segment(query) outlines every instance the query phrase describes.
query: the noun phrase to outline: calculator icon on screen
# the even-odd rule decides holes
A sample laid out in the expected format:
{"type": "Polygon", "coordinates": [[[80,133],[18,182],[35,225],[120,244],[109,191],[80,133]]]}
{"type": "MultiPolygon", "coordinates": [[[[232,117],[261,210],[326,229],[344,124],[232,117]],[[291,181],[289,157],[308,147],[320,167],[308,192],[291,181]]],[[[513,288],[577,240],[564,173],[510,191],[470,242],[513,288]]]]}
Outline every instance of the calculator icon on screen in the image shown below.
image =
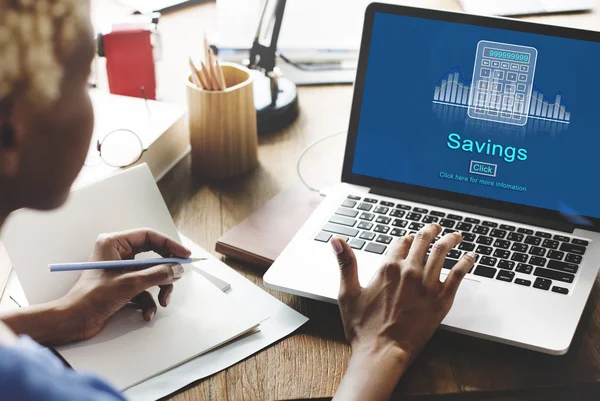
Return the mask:
{"type": "Polygon", "coordinates": [[[477,48],[473,77],[468,106],[468,116],[472,118],[502,123],[522,126],[527,124],[531,100],[538,52],[536,48],[488,41],[479,41],[477,48]]]}

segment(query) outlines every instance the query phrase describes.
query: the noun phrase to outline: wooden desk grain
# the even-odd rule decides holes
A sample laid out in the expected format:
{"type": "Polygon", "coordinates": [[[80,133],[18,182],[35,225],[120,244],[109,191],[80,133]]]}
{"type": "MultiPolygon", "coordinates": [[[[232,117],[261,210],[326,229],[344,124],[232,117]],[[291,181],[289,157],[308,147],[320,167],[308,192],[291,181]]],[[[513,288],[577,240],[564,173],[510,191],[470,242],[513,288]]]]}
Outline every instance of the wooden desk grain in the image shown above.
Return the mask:
{"type": "MultiPolygon", "coordinates": [[[[573,397],[573,389],[569,387],[575,376],[600,371],[600,317],[589,304],[573,348],[566,357],[550,357],[445,332],[438,333],[399,385],[397,393],[402,399],[461,400],[481,399],[499,401],[538,400],[584,399],[598,394],[595,386],[583,388],[581,397],[573,397]],[[541,361],[550,365],[555,373],[553,377],[536,377],[535,367],[541,361]],[[509,383],[509,390],[500,394],[484,394],[495,387],[499,379],[509,383]],[[545,392],[539,389],[523,393],[510,392],[534,385],[547,386],[553,382],[557,385],[545,392]],[[581,361],[589,362],[589,370],[584,369],[581,361]],[[443,395],[461,393],[460,397],[443,395]]],[[[297,122],[287,129],[274,135],[260,138],[260,167],[246,176],[231,180],[215,182],[197,182],[191,178],[189,158],[185,159],[160,182],[160,188],[179,229],[189,237],[208,250],[212,250],[218,238],[263,205],[280,191],[296,182],[295,161],[304,147],[317,138],[347,128],[352,92],[351,86],[299,88],[301,115],[297,122]]],[[[203,400],[274,400],[331,397],[339,383],[351,352],[344,340],[339,314],[335,306],[269,290],[272,294],[311,319],[298,333],[228,369],[179,392],[169,399],[180,401],[203,400]]],[[[183,79],[187,73],[187,55],[200,53],[203,31],[214,31],[216,22],[215,4],[210,3],[163,16],[160,24],[163,37],[163,60],[158,64],[159,92],[163,100],[185,102],[183,79]]],[[[592,29],[600,27],[598,13],[537,17],[536,21],[592,29]]],[[[412,0],[406,4],[449,9],[460,9],[454,0],[412,0]]],[[[93,1],[95,16],[122,14],[122,9],[106,1],[93,1]]],[[[261,273],[228,261],[229,265],[262,287],[261,273]]],[[[326,172],[339,171],[339,158],[324,155],[319,160],[321,169],[326,172]]],[[[600,293],[596,287],[590,305],[595,305],[600,302],[600,293]]],[[[341,152],[342,140],[334,152],[341,152]]]]}

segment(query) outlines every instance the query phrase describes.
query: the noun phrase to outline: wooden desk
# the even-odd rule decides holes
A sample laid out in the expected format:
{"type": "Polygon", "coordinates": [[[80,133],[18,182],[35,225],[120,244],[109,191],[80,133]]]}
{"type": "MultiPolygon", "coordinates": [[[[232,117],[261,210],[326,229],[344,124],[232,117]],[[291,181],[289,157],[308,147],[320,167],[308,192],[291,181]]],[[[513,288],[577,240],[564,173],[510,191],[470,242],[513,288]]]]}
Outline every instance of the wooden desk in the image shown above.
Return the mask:
{"type": "MultiPolygon", "coordinates": [[[[246,176],[225,182],[206,183],[192,181],[189,158],[180,163],[160,183],[160,188],[179,229],[209,251],[213,249],[218,238],[263,205],[279,192],[297,181],[295,166],[298,155],[308,143],[325,135],[347,128],[352,92],[351,86],[330,86],[326,87],[299,88],[301,116],[291,127],[277,134],[260,138],[260,167],[246,176]]],[[[593,338],[579,332],[573,348],[566,357],[550,357],[445,332],[438,333],[399,385],[398,394],[422,395],[464,393],[461,399],[532,400],[541,395],[545,400],[564,399],[572,390],[568,385],[573,375],[585,375],[585,371],[569,372],[570,361],[588,358],[591,370],[598,371],[600,343],[600,317],[588,308],[581,325],[593,325],[597,336],[593,338]],[[500,372],[513,371],[512,377],[501,377],[515,390],[530,386],[549,385],[536,379],[535,372],[527,371],[541,361],[552,365],[556,374],[553,382],[559,385],[546,393],[539,390],[523,394],[507,393],[484,395],[480,393],[494,388],[500,372]]],[[[331,397],[340,382],[351,350],[345,343],[337,307],[269,290],[272,294],[311,319],[299,332],[235,366],[198,383],[175,395],[172,400],[274,400],[331,397]]],[[[160,24],[163,37],[163,60],[158,64],[159,90],[164,100],[185,102],[183,79],[187,72],[187,55],[200,52],[202,32],[214,30],[216,18],[215,4],[210,3],[163,16],[160,24]]],[[[600,13],[538,17],[534,19],[548,23],[592,29],[600,26],[600,13]]],[[[320,155],[320,169],[338,180],[343,141],[338,141],[333,156],[320,155]]],[[[406,4],[458,10],[458,2],[451,0],[412,0],[406,4]]],[[[262,288],[262,272],[244,268],[231,261],[226,262],[262,288]]],[[[99,0],[93,3],[97,14],[112,15],[123,10],[99,0]]],[[[592,304],[599,302],[600,294],[597,288],[592,295],[592,304]]],[[[593,387],[584,390],[591,395],[593,387]]]]}

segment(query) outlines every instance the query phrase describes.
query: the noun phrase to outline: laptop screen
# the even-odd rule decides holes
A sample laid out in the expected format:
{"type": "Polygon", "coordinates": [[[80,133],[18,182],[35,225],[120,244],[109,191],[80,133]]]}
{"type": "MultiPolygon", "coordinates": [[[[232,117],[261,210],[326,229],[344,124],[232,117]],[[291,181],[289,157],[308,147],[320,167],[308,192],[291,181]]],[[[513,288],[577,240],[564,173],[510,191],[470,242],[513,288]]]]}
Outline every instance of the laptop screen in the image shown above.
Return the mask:
{"type": "Polygon", "coordinates": [[[594,99],[600,92],[600,43],[452,22],[376,12],[374,17],[351,171],[357,175],[571,214],[600,218],[600,166],[600,101],[594,99]]]}

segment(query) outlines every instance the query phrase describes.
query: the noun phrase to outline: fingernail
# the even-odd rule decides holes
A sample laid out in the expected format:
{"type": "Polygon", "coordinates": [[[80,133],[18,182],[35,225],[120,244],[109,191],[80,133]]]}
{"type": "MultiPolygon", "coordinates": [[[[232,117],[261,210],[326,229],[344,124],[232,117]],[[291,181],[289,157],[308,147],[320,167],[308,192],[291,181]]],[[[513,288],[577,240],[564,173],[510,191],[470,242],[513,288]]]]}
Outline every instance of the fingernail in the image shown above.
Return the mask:
{"type": "Polygon", "coordinates": [[[172,293],[173,292],[169,292],[165,300],[165,305],[168,306],[170,302],[172,293]]]}
{"type": "Polygon", "coordinates": [[[150,315],[149,320],[150,321],[152,320],[155,314],[155,313],[153,310],[150,315]]]}
{"type": "Polygon", "coordinates": [[[341,244],[341,240],[338,238],[334,238],[330,241],[332,246],[332,247],[335,254],[338,255],[342,253],[343,251],[343,245],[341,244]]]}
{"type": "Polygon", "coordinates": [[[184,273],[184,269],[182,265],[178,264],[176,265],[172,265],[171,268],[173,273],[173,277],[177,279],[182,277],[184,273]]]}
{"type": "Polygon", "coordinates": [[[466,255],[469,257],[474,260],[476,260],[476,254],[474,252],[470,252],[466,255]]]}

